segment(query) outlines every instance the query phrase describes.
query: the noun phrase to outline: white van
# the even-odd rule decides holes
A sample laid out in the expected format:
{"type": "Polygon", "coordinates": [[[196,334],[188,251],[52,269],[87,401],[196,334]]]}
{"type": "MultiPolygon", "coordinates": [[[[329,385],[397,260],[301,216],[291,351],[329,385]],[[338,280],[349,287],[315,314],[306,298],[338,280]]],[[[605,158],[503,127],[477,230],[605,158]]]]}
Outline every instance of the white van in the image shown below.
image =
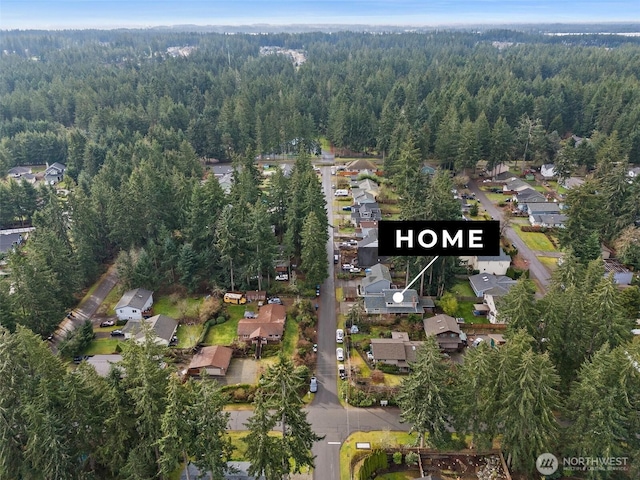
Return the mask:
{"type": "Polygon", "coordinates": [[[349,194],[348,190],[344,189],[338,189],[334,192],[334,196],[339,197],[345,197],[349,195],[349,194]]]}
{"type": "Polygon", "coordinates": [[[344,331],[341,329],[337,329],[336,332],[336,342],[339,343],[343,343],[344,335],[344,331]]]}

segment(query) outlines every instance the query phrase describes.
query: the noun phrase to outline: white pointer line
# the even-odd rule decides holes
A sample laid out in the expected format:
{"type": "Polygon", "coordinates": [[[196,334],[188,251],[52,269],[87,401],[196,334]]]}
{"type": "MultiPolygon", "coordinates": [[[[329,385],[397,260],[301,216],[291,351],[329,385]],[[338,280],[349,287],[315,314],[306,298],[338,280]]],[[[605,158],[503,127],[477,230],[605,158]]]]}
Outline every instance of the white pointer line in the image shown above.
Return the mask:
{"type": "Polygon", "coordinates": [[[429,264],[406,286],[402,292],[397,292],[393,294],[393,299],[395,303],[401,303],[404,299],[404,294],[424,273],[440,256],[435,256],[429,264]]]}

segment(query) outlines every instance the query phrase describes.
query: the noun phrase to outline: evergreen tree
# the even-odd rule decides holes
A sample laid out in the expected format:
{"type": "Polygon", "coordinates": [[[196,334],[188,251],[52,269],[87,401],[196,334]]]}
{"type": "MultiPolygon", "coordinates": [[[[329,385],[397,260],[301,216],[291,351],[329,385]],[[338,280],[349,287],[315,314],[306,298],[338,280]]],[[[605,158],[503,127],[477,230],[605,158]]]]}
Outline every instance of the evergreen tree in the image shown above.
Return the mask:
{"type": "Polygon", "coordinates": [[[326,250],[326,229],[323,229],[314,212],[310,212],[305,219],[301,236],[302,236],[301,267],[305,274],[306,283],[311,286],[321,284],[328,276],[328,264],[326,250]]]}
{"type": "Polygon", "coordinates": [[[448,389],[449,377],[448,364],[445,362],[434,336],[428,336],[423,345],[416,350],[416,360],[408,377],[403,380],[397,399],[403,420],[411,423],[413,430],[418,432],[422,444],[426,439],[430,445],[436,447],[440,446],[446,441],[448,433],[447,428],[452,405],[451,393],[448,389]]]}
{"type": "Polygon", "coordinates": [[[531,336],[540,342],[542,334],[540,327],[540,315],[535,296],[535,285],[529,279],[521,278],[509,291],[507,294],[499,299],[499,321],[502,323],[507,323],[508,333],[509,335],[523,329],[531,336]]]}

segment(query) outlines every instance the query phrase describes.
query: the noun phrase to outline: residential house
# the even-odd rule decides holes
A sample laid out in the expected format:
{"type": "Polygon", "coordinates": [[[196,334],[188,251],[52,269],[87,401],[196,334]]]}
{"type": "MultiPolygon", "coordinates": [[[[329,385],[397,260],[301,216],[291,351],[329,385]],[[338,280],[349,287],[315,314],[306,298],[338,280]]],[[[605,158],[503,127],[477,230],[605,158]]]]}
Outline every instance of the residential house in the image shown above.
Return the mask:
{"type": "Polygon", "coordinates": [[[225,194],[229,194],[230,191],[233,184],[233,172],[229,172],[231,173],[227,173],[220,176],[216,175],[216,179],[217,178],[220,185],[225,194]]]}
{"type": "Polygon", "coordinates": [[[381,293],[368,295],[364,297],[364,309],[367,314],[418,314],[422,315],[424,312],[424,308],[416,290],[408,289],[404,292],[403,297],[401,302],[396,302],[393,297],[395,293],[401,292],[404,290],[394,289],[384,290],[381,293]]]}
{"type": "Polygon", "coordinates": [[[367,203],[360,205],[356,205],[352,206],[351,215],[351,221],[353,225],[357,227],[360,226],[362,221],[378,221],[382,219],[382,215],[380,207],[377,203],[373,202],[374,203],[367,203]]]}
{"type": "Polygon", "coordinates": [[[153,304],[153,292],[140,288],[125,292],[115,307],[116,314],[119,320],[141,320],[144,312],[150,309],[153,304]]]}
{"type": "Polygon", "coordinates": [[[154,335],[154,341],[161,345],[168,346],[174,337],[179,323],[173,318],[163,315],[156,315],[147,319],[133,320],[129,320],[122,330],[126,339],[132,339],[137,342],[142,343],[145,339],[145,333],[142,325],[147,325],[151,330],[154,335]]]}
{"type": "Polygon", "coordinates": [[[470,275],[469,280],[476,297],[483,297],[486,292],[489,292],[499,294],[506,294],[512,286],[516,284],[516,281],[504,275],[495,275],[484,273],[475,275],[471,276],[470,275]]]}
{"type": "Polygon", "coordinates": [[[366,275],[359,286],[359,295],[363,296],[373,294],[381,294],[383,290],[391,290],[392,279],[388,267],[382,264],[377,264],[366,270],[366,275]]]}
{"type": "Polygon", "coordinates": [[[503,187],[503,193],[512,192],[518,192],[526,190],[531,188],[530,184],[518,178],[514,178],[506,183],[503,187]]]}
{"type": "Polygon", "coordinates": [[[58,183],[63,179],[66,166],[63,164],[56,162],[51,165],[47,165],[45,172],[44,179],[46,183],[50,185],[54,185],[58,183]]]}
{"type": "Polygon", "coordinates": [[[270,342],[281,342],[284,332],[284,326],[286,318],[286,309],[283,305],[275,304],[270,304],[261,306],[255,318],[244,318],[238,321],[237,334],[239,339],[248,342],[263,344],[270,342]]]}
{"type": "Polygon", "coordinates": [[[90,356],[86,361],[94,367],[98,375],[102,377],[107,377],[111,370],[112,366],[116,364],[122,360],[122,355],[116,354],[99,354],[90,356]]]}
{"type": "Polygon", "coordinates": [[[379,192],[379,187],[377,183],[370,179],[365,179],[358,182],[357,188],[360,190],[370,194],[375,198],[379,192]]]}
{"type": "Polygon", "coordinates": [[[376,199],[374,195],[368,192],[358,188],[352,188],[351,192],[353,200],[356,205],[372,204],[376,203],[376,199]]]}
{"type": "Polygon", "coordinates": [[[357,249],[358,266],[363,268],[370,267],[378,263],[385,263],[388,257],[382,257],[378,256],[378,242],[377,229],[370,229],[365,232],[363,230],[364,238],[358,242],[357,249]]]}
{"type": "Polygon", "coordinates": [[[447,352],[459,351],[463,348],[466,337],[461,331],[458,323],[455,318],[444,314],[440,314],[432,317],[426,318],[423,321],[424,330],[427,336],[435,336],[440,349],[447,352]]]}
{"type": "Polygon", "coordinates": [[[405,332],[391,332],[392,338],[388,339],[384,338],[375,338],[371,339],[371,350],[376,363],[382,363],[397,366],[401,372],[408,372],[410,369],[410,364],[416,361],[416,350],[425,342],[417,341],[410,341],[408,334],[405,332]]]}
{"type": "MultiPolygon", "coordinates": [[[[487,305],[486,315],[491,323],[497,323],[498,313],[497,300],[508,293],[512,286],[517,282],[508,277],[501,275],[479,274],[469,277],[470,283],[477,297],[482,297],[484,305],[487,305]]],[[[481,309],[474,307],[477,312],[481,309]]]]}
{"type": "Polygon", "coordinates": [[[513,195],[512,200],[517,202],[517,208],[521,211],[525,212],[527,209],[527,204],[532,203],[543,203],[548,201],[545,196],[539,192],[532,188],[528,188],[523,190],[519,191],[513,195]]]}
{"type": "Polygon", "coordinates": [[[633,273],[622,264],[618,261],[614,259],[609,259],[604,261],[605,275],[613,275],[614,282],[619,285],[630,285],[633,279],[633,273]]]}
{"type": "Polygon", "coordinates": [[[541,166],[540,170],[541,176],[545,178],[546,179],[550,179],[556,177],[555,166],[554,164],[545,164],[541,166]]]}
{"type": "Polygon", "coordinates": [[[501,247],[498,255],[494,256],[461,256],[460,261],[466,263],[472,270],[476,270],[482,273],[487,273],[495,275],[505,275],[511,263],[511,257],[505,253],[501,247]]]}
{"type": "Polygon", "coordinates": [[[576,188],[580,186],[585,183],[584,179],[579,178],[575,177],[570,177],[568,178],[563,180],[561,184],[564,188],[569,189],[576,188]]]}
{"type": "Polygon", "coordinates": [[[22,244],[24,240],[22,233],[17,232],[10,230],[5,231],[0,231],[0,254],[6,253],[14,247],[16,247],[22,244]]]}
{"type": "Polygon", "coordinates": [[[529,216],[533,215],[548,214],[559,214],[561,209],[559,204],[555,202],[542,202],[538,203],[528,203],[526,212],[529,216]]]}
{"type": "Polygon", "coordinates": [[[506,171],[491,177],[491,180],[496,183],[506,183],[513,180],[517,178],[517,174],[516,176],[513,172],[506,171]]]}
{"type": "Polygon", "coordinates": [[[212,172],[213,172],[216,177],[220,177],[226,174],[231,174],[233,171],[233,165],[230,163],[219,163],[212,166],[211,167],[212,172]]]}
{"type": "Polygon", "coordinates": [[[560,214],[535,214],[529,216],[529,220],[532,226],[537,226],[551,228],[564,228],[564,225],[568,218],[566,215],[560,214]]]}
{"type": "Polygon", "coordinates": [[[218,345],[203,347],[192,359],[186,371],[187,375],[198,376],[203,369],[208,376],[225,376],[228,370],[232,356],[233,350],[227,347],[218,345]]]}
{"type": "Polygon", "coordinates": [[[366,159],[359,159],[347,163],[344,168],[349,171],[361,172],[366,171],[375,172],[377,168],[375,164],[370,161],[366,159]]]}
{"type": "Polygon", "coordinates": [[[17,166],[8,170],[8,176],[12,178],[17,179],[23,177],[23,176],[28,174],[32,174],[32,170],[30,167],[24,166],[17,166]]]}

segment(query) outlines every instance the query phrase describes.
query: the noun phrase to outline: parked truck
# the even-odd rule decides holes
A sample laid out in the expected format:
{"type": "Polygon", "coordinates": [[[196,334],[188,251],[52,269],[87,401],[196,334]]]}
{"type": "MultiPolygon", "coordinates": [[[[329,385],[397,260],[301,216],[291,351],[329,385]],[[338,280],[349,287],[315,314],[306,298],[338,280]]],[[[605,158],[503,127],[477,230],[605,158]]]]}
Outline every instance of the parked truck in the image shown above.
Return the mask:
{"type": "Polygon", "coordinates": [[[223,302],[237,305],[241,305],[246,304],[247,300],[243,293],[239,293],[229,292],[224,294],[223,302]]]}

